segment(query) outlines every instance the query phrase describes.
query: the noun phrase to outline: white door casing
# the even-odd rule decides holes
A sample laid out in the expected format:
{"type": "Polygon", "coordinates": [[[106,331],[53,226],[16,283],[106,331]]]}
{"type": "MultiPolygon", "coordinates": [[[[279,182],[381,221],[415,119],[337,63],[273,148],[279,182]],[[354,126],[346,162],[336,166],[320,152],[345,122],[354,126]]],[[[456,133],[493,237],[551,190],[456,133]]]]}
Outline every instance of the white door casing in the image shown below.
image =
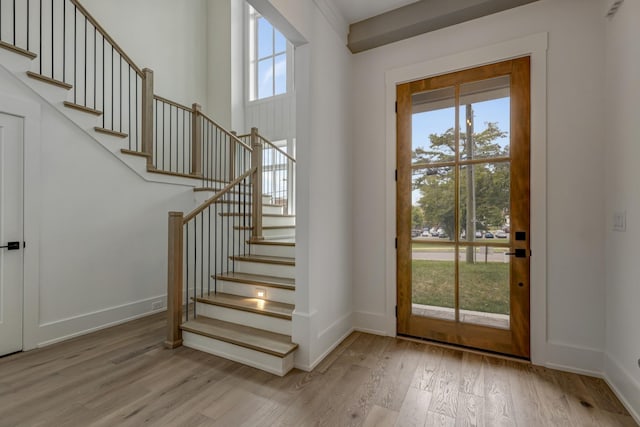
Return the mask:
{"type": "Polygon", "coordinates": [[[24,119],[16,116],[0,113],[0,246],[5,246],[9,242],[18,242],[19,249],[13,251],[6,248],[0,249],[0,355],[12,353],[23,349],[23,235],[23,169],[24,119]]]}

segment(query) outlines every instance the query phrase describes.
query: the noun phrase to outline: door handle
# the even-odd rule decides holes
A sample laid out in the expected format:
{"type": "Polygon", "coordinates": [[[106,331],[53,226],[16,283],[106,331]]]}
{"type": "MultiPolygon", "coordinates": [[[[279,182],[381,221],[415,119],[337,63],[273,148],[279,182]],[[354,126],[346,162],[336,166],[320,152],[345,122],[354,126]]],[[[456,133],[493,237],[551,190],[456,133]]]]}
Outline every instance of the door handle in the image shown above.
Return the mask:
{"type": "Polygon", "coordinates": [[[19,250],[20,248],[20,242],[18,241],[11,241],[13,242],[8,242],[7,245],[3,246],[0,246],[0,248],[5,248],[9,250],[19,250]]]}
{"type": "Polygon", "coordinates": [[[514,252],[510,252],[504,254],[506,255],[509,256],[514,256],[517,258],[526,258],[526,249],[515,249],[514,252]]]}

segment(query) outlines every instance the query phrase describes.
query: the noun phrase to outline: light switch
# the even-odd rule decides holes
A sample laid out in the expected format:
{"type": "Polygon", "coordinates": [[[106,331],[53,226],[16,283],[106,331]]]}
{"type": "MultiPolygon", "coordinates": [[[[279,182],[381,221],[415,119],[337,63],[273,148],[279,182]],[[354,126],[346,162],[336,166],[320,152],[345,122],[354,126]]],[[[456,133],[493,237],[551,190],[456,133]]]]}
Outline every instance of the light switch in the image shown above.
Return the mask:
{"type": "Polygon", "coordinates": [[[626,231],[626,212],[615,212],[613,218],[613,230],[616,231],[622,232],[626,231]]]}

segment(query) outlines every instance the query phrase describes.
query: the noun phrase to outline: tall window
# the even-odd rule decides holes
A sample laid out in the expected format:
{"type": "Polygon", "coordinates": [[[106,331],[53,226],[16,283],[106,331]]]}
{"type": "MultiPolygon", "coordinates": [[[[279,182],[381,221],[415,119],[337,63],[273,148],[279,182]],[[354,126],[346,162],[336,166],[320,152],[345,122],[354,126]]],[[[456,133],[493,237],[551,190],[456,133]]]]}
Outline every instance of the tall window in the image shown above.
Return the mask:
{"type": "Polygon", "coordinates": [[[288,43],[285,37],[254,9],[249,6],[250,21],[250,100],[257,100],[287,93],[287,75],[288,43]]]}

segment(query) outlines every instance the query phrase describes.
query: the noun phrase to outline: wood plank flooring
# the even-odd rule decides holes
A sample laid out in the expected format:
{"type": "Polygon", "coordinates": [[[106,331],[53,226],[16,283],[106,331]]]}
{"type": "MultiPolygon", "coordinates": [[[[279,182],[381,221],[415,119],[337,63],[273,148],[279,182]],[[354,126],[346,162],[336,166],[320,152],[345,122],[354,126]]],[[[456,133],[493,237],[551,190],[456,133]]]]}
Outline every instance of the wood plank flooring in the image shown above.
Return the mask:
{"type": "Polygon", "coordinates": [[[637,426],[622,405],[602,380],[411,341],[354,333],[343,342],[312,372],[293,371],[283,378],[184,347],[169,351],[162,347],[165,329],[164,315],[155,315],[42,349],[0,358],[0,426],[346,426],[637,426]]]}

